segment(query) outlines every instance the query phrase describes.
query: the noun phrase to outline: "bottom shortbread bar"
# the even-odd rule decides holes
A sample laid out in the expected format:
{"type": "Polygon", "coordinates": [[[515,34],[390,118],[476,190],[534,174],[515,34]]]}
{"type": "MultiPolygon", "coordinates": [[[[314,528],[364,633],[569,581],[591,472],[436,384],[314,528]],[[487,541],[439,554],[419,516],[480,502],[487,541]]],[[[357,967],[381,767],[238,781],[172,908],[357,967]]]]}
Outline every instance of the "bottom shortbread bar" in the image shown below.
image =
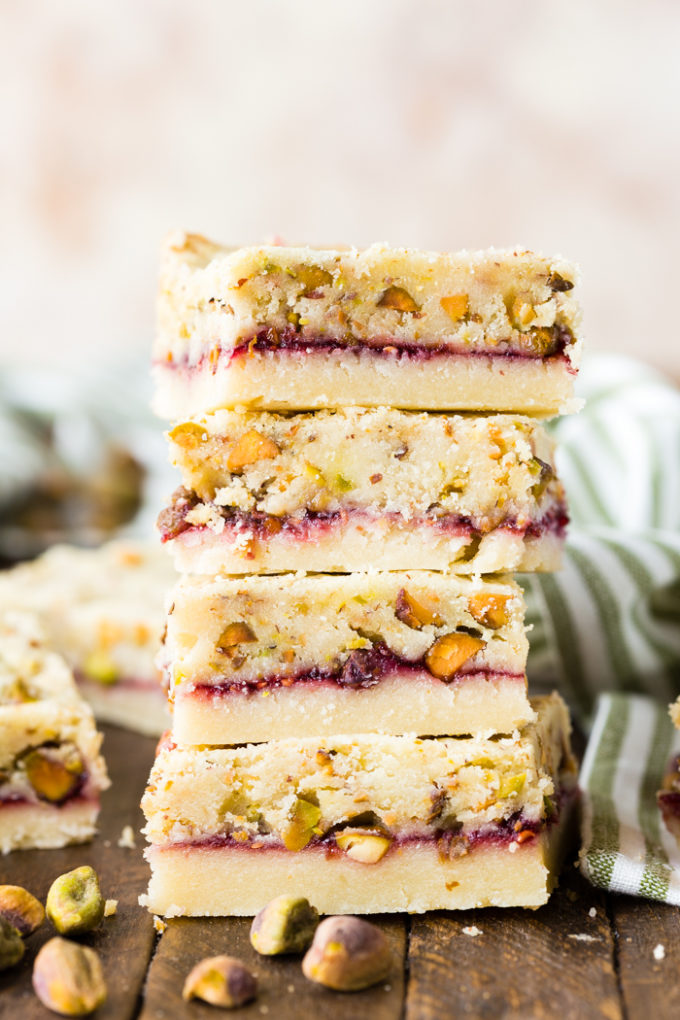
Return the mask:
{"type": "Polygon", "coordinates": [[[418,738],[414,736],[360,735],[287,740],[236,748],[180,748],[170,743],[160,749],[143,801],[152,877],[144,904],[155,913],[170,915],[248,915],[256,913],[271,897],[286,892],[307,896],[322,913],[361,913],[461,908],[487,905],[537,907],[548,899],[563,857],[576,798],[575,765],[569,749],[569,724],[565,706],[557,694],[534,702],[538,721],[507,737],[418,738]]]}
{"type": "Polygon", "coordinates": [[[93,836],[99,807],[99,795],[109,784],[104,761],[99,753],[102,737],[96,730],[92,712],[79,694],[68,666],[59,656],[41,646],[34,630],[35,619],[16,616],[0,618],[0,852],[30,848],[54,848],[85,841],[93,836]]]}
{"type": "Polygon", "coordinates": [[[82,799],[75,798],[63,804],[7,802],[0,802],[0,851],[5,852],[18,849],[52,849],[90,841],[96,832],[96,823],[100,808],[99,797],[86,797],[82,799]]]}

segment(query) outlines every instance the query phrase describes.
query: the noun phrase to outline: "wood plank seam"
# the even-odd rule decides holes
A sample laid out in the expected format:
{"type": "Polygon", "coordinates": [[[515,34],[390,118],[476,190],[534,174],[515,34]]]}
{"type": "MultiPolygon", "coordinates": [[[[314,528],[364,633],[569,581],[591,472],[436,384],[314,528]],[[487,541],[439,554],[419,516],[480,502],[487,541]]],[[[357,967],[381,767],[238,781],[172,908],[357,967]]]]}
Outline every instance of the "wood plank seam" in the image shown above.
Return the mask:
{"type": "Polygon", "coordinates": [[[612,964],[615,976],[619,997],[622,1020],[629,1020],[628,1009],[623,987],[621,969],[620,946],[620,935],[615,918],[611,894],[606,893],[604,898],[606,915],[609,923],[612,939],[612,964]]]}

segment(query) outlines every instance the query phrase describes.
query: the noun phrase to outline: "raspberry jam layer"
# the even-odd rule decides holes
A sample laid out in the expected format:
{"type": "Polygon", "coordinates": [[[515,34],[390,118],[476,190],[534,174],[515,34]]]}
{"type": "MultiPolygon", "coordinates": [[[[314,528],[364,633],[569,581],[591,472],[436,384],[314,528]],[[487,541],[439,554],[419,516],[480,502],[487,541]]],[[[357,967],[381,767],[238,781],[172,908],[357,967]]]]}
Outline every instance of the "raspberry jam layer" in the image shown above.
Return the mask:
{"type": "MultiPolygon", "coordinates": [[[[516,843],[521,844],[532,839],[544,829],[553,824],[554,816],[548,821],[526,819],[521,812],[517,812],[500,823],[486,825],[479,829],[463,832],[461,828],[424,830],[420,832],[394,836],[388,852],[393,852],[401,847],[417,845],[434,845],[442,857],[457,856],[467,853],[478,847],[516,843]]],[[[288,852],[275,836],[266,834],[249,837],[240,832],[235,834],[215,834],[188,841],[172,842],[172,849],[187,849],[216,850],[223,849],[266,852],[288,852]]],[[[321,837],[314,837],[300,852],[322,852],[328,857],[344,857],[344,852],[337,844],[335,837],[346,826],[340,825],[333,827],[321,837]]],[[[355,820],[346,824],[355,826],[355,820]]]]}
{"type": "Polygon", "coordinates": [[[418,344],[393,337],[372,337],[364,338],[349,336],[343,341],[328,336],[299,332],[292,325],[282,329],[271,327],[261,329],[255,334],[243,339],[233,348],[212,348],[201,356],[197,362],[191,362],[188,355],[183,359],[170,359],[161,363],[167,368],[188,369],[208,367],[215,371],[220,363],[255,353],[286,352],[305,354],[368,351],[377,357],[406,359],[415,362],[450,356],[478,358],[529,360],[568,360],[567,351],[575,342],[575,337],[568,327],[556,325],[522,333],[522,340],[510,339],[494,341],[494,345],[475,348],[463,344],[435,342],[418,344]]]}
{"type": "MultiPolygon", "coordinates": [[[[298,542],[310,541],[322,534],[340,528],[352,520],[363,522],[390,520],[397,527],[407,525],[413,529],[429,528],[440,534],[456,537],[480,537],[493,531],[507,531],[515,535],[537,538],[548,533],[562,538],[569,522],[566,504],[560,503],[550,509],[539,519],[520,524],[516,519],[506,518],[496,528],[480,527],[471,517],[439,512],[410,518],[398,513],[371,514],[349,506],[341,510],[317,512],[306,509],[298,515],[277,517],[260,511],[247,512],[210,503],[211,508],[225,520],[225,530],[235,533],[245,531],[261,541],[266,541],[279,534],[298,542]]],[[[157,524],[163,543],[172,540],[187,531],[207,531],[206,525],[195,525],[186,520],[187,516],[200,502],[195,493],[180,486],[173,495],[171,504],[159,514],[157,524]]]]}
{"type": "MultiPolygon", "coordinates": [[[[388,854],[408,846],[433,846],[443,859],[464,855],[478,848],[531,844],[534,838],[551,829],[560,821],[564,811],[579,801],[580,792],[577,786],[561,787],[558,793],[549,799],[549,809],[544,817],[538,819],[526,817],[522,811],[515,812],[503,820],[465,831],[462,826],[455,823],[445,828],[436,825],[436,820],[429,828],[403,835],[392,834],[388,854]]],[[[231,851],[273,853],[290,853],[274,834],[266,833],[247,834],[243,830],[235,833],[217,833],[200,836],[192,840],[179,841],[161,845],[159,849],[213,851],[227,849],[231,851]]],[[[336,842],[336,834],[348,826],[355,827],[359,820],[350,818],[347,822],[332,827],[321,836],[315,836],[299,853],[322,852],[327,857],[343,857],[344,853],[336,842]]],[[[385,828],[366,826],[371,831],[389,833],[385,828]]]]}
{"type": "Polygon", "coordinates": [[[525,334],[526,346],[513,345],[513,340],[499,341],[493,350],[479,350],[451,343],[418,344],[389,337],[358,338],[351,336],[344,342],[322,335],[310,335],[296,331],[291,325],[282,330],[272,327],[263,329],[234,348],[234,356],[255,351],[267,351],[278,350],[304,352],[321,350],[327,352],[338,350],[354,349],[359,346],[385,356],[406,356],[410,359],[424,360],[431,357],[452,354],[468,356],[480,356],[538,358],[561,356],[574,341],[574,336],[568,328],[561,326],[554,326],[525,334]]]}
{"type": "MultiPolygon", "coordinates": [[[[395,655],[383,645],[376,645],[369,649],[357,649],[351,652],[343,665],[332,668],[315,667],[310,670],[289,674],[275,673],[249,680],[218,679],[216,683],[202,684],[198,682],[191,685],[191,696],[210,700],[235,694],[241,695],[252,695],[261,691],[305,685],[337,687],[353,690],[367,689],[376,685],[386,676],[398,676],[417,681],[425,675],[433,681],[437,680],[422,660],[410,662],[395,655]]],[[[460,669],[446,685],[475,680],[482,680],[486,682],[512,681],[524,683],[524,675],[510,672],[460,669]]]]}

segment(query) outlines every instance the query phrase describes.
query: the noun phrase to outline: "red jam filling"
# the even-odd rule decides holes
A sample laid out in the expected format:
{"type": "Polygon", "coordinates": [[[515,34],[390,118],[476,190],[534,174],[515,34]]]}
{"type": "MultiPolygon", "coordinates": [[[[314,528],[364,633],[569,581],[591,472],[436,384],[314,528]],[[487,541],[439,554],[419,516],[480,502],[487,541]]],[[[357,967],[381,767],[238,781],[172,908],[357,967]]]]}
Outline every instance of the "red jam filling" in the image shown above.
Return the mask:
{"type": "MultiPolygon", "coordinates": [[[[253,695],[263,690],[273,690],[303,685],[337,687],[356,690],[369,688],[379,683],[384,676],[396,674],[412,674],[416,681],[425,673],[434,679],[423,662],[413,663],[398,659],[387,651],[384,655],[379,648],[353,651],[342,668],[335,672],[328,671],[317,668],[289,675],[273,674],[250,680],[224,680],[218,683],[204,684],[196,683],[191,686],[190,696],[207,700],[217,699],[234,694],[242,696],[253,695]]],[[[479,678],[487,682],[498,681],[524,681],[524,674],[499,671],[485,671],[475,670],[467,672],[461,669],[446,686],[479,678]]]]}
{"type": "MultiPolygon", "coordinates": [[[[299,515],[278,517],[259,511],[246,512],[230,507],[211,505],[225,521],[225,529],[235,533],[246,530],[257,540],[268,541],[280,533],[299,543],[343,525],[353,517],[365,518],[392,519],[396,525],[407,523],[411,528],[428,527],[442,534],[453,536],[484,536],[469,516],[441,514],[422,515],[410,520],[397,513],[370,515],[354,508],[332,511],[313,511],[306,509],[299,515]]],[[[163,543],[172,540],[187,531],[206,531],[206,526],[197,526],[186,520],[187,516],[200,502],[195,494],[183,487],[173,493],[172,503],[160,513],[157,523],[163,543]]],[[[521,525],[513,518],[505,518],[495,530],[505,530],[528,537],[539,537],[548,533],[562,537],[569,521],[566,505],[560,503],[549,510],[539,519],[521,525]]]]}
{"type": "Polygon", "coordinates": [[[419,344],[392,337],[377,337],[359,338],[351,336],[344,340],[322,335],[299,332],[292,325],[282,329],[271,327],[262,329],[252,336],[243,339],[232,349],[213,349],[202,355],[196,363],[190,363],[188,355],[183,359],[170,358],[162,363],[166,369],[191,369],[209,367],[214,373],[221,362],[257,353],[286,352],[299,354],[344,352],[355,353],[370,350],[375,356],[419,362],[453,355],[457,356],[542,361],[566,359],[566,351],[575,343],[575,337],[568,327],[557,325],[540,330],[540,339],[533,343],[531,332],[523,335],[524,345],[513,339],[499,340],[493,348],[489,346],[476,348],[454,343],[419,344]]]}

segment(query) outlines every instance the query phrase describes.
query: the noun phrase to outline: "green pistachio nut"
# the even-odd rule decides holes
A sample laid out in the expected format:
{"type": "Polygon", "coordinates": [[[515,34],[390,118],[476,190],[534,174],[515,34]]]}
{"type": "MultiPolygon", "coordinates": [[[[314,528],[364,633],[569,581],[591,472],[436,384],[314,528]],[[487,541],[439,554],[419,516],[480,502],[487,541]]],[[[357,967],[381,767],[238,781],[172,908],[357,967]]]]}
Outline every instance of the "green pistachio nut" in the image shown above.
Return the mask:
{"type": "Polygon", "coordinates": [[[191,971],[185,981],[182,994],[185,1001],[198,998],[212,1005],[228,1008],[236,1008],[254,999],[257,994],[257,980],[241,961],[233,957],[222,955],[200,961],[191,971]]]}
{"type": "Polygon", "coordinates": [[[42,924],[45,918],[45,912],[41,903],[30,893],[20,886],[8,885],[0,885],[0,915],[24,937],[38,929],[42,924]]]}
{"type": "Polygon", "coordinates": [[[371,986],[387,978],[392,968],[392,953],[386,938],[381,929],[366,921],[352,916],[334,916],[326,919],[318,926],[311,946],[303,959],[302,968],[304,974],[309,980],[339,991],[357,991],[371,986]]]}
{"type": "Polygon", "coordinates": [[[289,851],[296,852],[304,848],[317,833],[316,831],[322,814],[320,809],[317,805],[303,797],[298,797],[292,809],[288,824],[282,834],[284,845],[289,851]]]}
{"type": "Polygon", "coordinates": [[[105,1003],[107,991],[100,960],[96,952],[90,948],[60,937],[54,937],[43,946],[36,957],[33,970],[33,987],[40,1001],[49,1009],[64,1016],[86,1016],[105,1003]]]}
{"type": "Polygon", "coordinates": [[[4,918],[0,916],[0,971],[13,967],[22,959],[25,949],[20,932],[4,918]]]}
{"type": "Polygon", "coordinates": [[[305,951],[310,945],[319,922],[319,914],[306,898],[283,894],[270,901],[255,917],[251,926],[250,937],[251,944],[256,951],[262,955],[273,955],[285,953],[300,953],[305,951]]]}
{"type": "Polygon", "coordinates": [[[104,915],[105,901],[101,894],[97,874],[90,866],[83,866],[61,876],[54,881],[48,893],[46,904],[46,914],[59,932],[64,935],[78,935],[91,931],[99,925],[104,915]]]}
{"type": "Polygon", "coordinates": [[[76,791],[81,781],[84,770],[84,765],[78,749],[73,745],[69,744],[54,746],[48,744],[32,749],[19,759],[29,782],[39,797],[51,803],[59,803],[65,800],[76,791]]]}

